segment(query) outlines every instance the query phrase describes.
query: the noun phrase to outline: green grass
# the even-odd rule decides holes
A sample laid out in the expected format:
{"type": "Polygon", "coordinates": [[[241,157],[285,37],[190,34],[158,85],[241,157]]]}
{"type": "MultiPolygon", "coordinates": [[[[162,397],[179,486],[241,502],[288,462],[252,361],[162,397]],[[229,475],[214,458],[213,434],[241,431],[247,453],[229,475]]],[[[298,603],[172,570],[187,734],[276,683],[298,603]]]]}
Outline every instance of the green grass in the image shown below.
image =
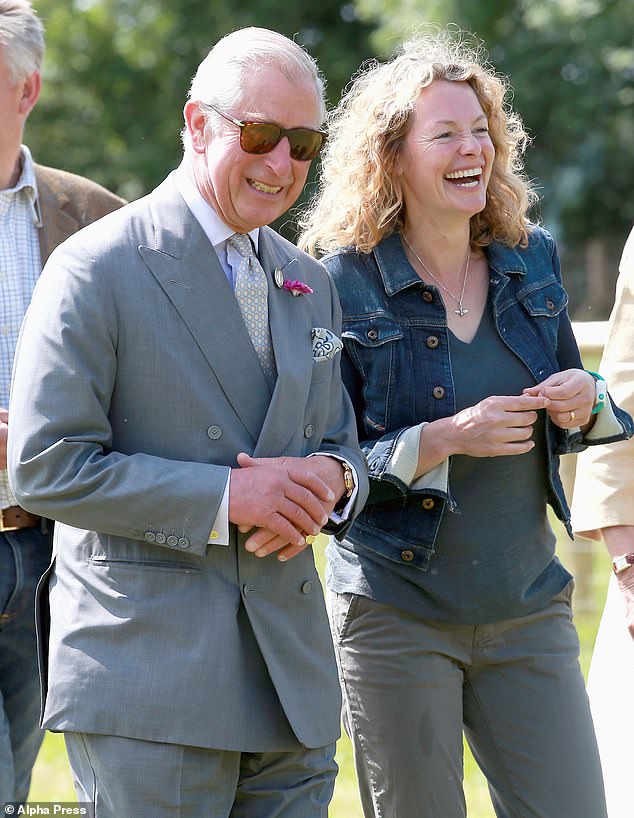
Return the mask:
{"type": "Polygon", "coordinates": [[[76,798],[72,784],[71,775],[67,759],[63,735],[47,732],[34,769],[29,797],[29,801],[50,801],[75,802],[76,798]]]}
{"type": "MultiPolygon", "coordinates": [[[[34,770],[30,801],[76,801],[73,789],[62,735],[47,733],[34,770]]],[[[582,649],[581,663],[586,674],[588,667],[606,587],[608,572],[607,562],[599,547],[595,547],[583,566],[589,575],[584,584],[591,597],[591,605],[585,604],[581,613],[575,617],[580,636],[582,649]]],[[[356,783],[351,745],[345,734],[338,743],[337,758],[340,770],[330,811],[330,818],[362,818],[356,783]]],[[[485,781],[466,746],[465,747],[465,788],[469,818],[494,818],[485,781]]],[[[554,523],[558,535],[560,555],[568,566],[575,557],[559,524],[554,523]]],[[[319,569],[323,572],[323,542],[315,545],[319,569]]]]}

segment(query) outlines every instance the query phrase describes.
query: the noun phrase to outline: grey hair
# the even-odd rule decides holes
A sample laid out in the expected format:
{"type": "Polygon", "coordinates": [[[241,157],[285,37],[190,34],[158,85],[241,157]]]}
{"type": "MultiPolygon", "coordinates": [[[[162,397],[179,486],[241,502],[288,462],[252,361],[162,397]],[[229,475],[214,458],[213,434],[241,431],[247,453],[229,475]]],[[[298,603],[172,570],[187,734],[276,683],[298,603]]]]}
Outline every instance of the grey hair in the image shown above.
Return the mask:
{"type": "Polygon", "coordinates": [[[35,71],[41,71],[45,48],[43,24],[28,0],[0,0],[0,48],[12,83],[18,83],[35,71]]]}
{"type": "MultiPolygon", "coordinates": [[[[325,90],[325,80],[312,56],[300,45],[280,33],[264,28],[248,27],[230,33],[217,42],[199,66],[190,87],[187,99],[199,101],[208,123],[216,123],[219,117],[209,106],[214,105],[224,110],[230,110],[239,98],[244,81],[251,75],[264,67],[276,67],[292,82],[306,82],[312,84],[319,107],[320,125],[326,117],[325,90]]],[[[189,137],[185,129],[182,133],[185,148],[189,146],[189,137]]]]}

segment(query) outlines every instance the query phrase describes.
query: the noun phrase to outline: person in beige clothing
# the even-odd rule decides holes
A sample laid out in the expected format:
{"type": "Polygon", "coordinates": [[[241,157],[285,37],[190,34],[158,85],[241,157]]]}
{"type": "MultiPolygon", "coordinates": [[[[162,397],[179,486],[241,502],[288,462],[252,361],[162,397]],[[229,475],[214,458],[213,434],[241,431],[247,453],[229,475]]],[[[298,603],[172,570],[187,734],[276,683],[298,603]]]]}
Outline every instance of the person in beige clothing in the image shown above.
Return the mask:
{"type": "MultiPolygon", "coordinates": [[[[602,763],[610,818],[630,818],[634,809],[630,777],[631,736],[634,732],[634,717],[629,702],[634,685],[634,439],[628,441],[594,447],[579,455],[572,507],[572,520],[576,533],[594,540],[603,539],[611,558],[614,572],[610,582],[607,599],[592,659],[588,687],[602,763]]],[[[631,413],[634,409],[634,228],[626,244],[621,262],[614,307],[610,318],[608,336],[600,369],[610,386],[610,393],[622,408],[631,413]]]]}

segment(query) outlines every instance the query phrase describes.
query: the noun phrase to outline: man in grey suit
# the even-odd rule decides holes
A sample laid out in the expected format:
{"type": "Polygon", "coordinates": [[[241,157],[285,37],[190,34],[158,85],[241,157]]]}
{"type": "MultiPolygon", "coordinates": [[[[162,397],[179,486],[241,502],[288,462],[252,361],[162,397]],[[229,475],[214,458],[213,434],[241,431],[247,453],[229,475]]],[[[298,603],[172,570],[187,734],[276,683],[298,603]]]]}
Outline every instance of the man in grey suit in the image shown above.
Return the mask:
{"type": "Polygon", "coordinates": [[[53,253],[39,282],[21,333],[12,395],[8,466],[16,495],[31,512],[57,519],[53,564],[42,589],[41,616],[44,694],[43,727],[64,732],[80,801],[94,801],[97,818],[239,818],[325,818],[335,776],[334,743],[339,733],[339,690],[322,593],[310,546],[321,528],[341,536],[367,495],[367,480],[350,404],[339,377],[340,308],[324,268],[265,226],[294,204],[323,140],[323,87],[313,59],[291,40],[265,29],[244,29],[221,39],[199,67],[184,108],[184,162],[154,192],[72,237],[53,253]]]}
{"type": "Polygon", "coordinates": [[[23,140],[25,124],[39,97],[45,44],[43,25],[28,0],[0,0],[0,445],[0,806],[8,801],[24,802],[28,795],[32,769],[44,735],[39,726],[40,703],[34,610],[36,584],[50,561],[52,545],[52,527],[48,521],[21,508],[10,490],[6,467],[6,444],[9,422],[8,406],[12,364],[20,326],[37,278],[54,247],[81,228],[124,204],[123,200],[92,181],[63,170],[36,164],[23,140]]]}

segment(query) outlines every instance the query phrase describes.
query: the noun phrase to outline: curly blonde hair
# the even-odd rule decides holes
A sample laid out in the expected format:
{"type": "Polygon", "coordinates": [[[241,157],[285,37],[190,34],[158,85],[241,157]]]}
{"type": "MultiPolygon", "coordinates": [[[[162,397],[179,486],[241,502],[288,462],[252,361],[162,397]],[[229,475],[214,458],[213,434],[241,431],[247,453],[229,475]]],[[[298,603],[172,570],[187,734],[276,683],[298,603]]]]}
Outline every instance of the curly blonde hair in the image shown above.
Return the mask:
{"type": "Polygon", "coordinates": [[[329,136],[323,156],[318,192],[299,218],[300,246],[314,254],[318,251],[327,252],[343,246],[351,246],[368,253],[387,235],[402,228],[405,220],[405,203],[395,170],[399,152],[411,126],[411,115],[421,90],[436,80],[468,83],[473,89],[486,116],[495,152],[485,209],[471,218],[471,245],[483,247],[495,241],[511,246],[525,246],[528,238],[528,210],[537,197],[523,171],[522,155],[529,139],[520,119],[507,105],[508,83],[480,58],[480,47],[467,45],[464,33],[444,29],[418,34],[405,42],[390,61],[383,63],[373,60],[361,68],[330,117],[329,136]]]}

